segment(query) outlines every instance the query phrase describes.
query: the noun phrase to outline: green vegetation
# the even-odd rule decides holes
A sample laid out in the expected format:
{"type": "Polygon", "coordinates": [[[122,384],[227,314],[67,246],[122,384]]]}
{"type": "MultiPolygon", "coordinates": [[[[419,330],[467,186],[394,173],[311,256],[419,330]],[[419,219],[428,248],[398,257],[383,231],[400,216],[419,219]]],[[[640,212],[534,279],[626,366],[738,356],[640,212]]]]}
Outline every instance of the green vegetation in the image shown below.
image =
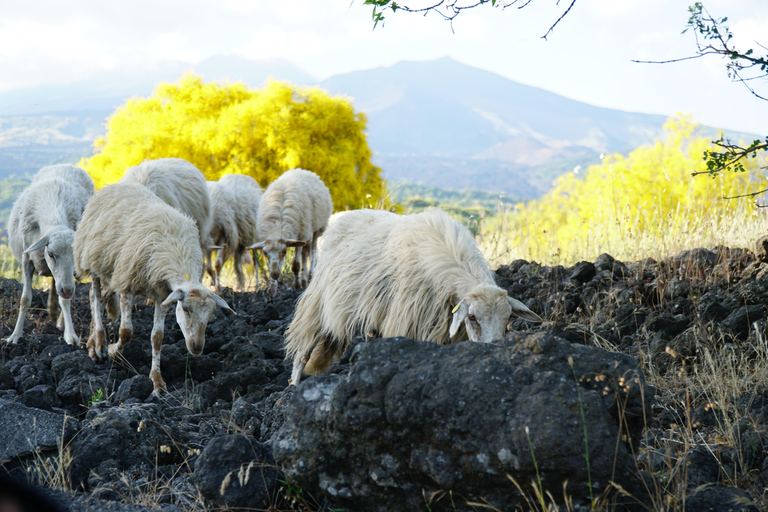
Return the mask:
{"type": "Polygon", "coordinates": [[[0,180],[0,224],[4,225],[8,219],[14,202],[20,193],[30,184],[30,178],[19,178],[15,176],[10,177],[2,180],[0,180]]]}
{"type": "Polygon", "coordinates": [[[388,183],[391,201],[400,205],[405,213],[416,213],[432,207],[437,207],[443,209],[460,221],[466,221],[474,217],[484,217],[497,211],[501,208],[513,206],[517,201],[503,193],[498,194],[477,190],[465,190],[461,192],[413,183],[397,182],[388,183]]]}

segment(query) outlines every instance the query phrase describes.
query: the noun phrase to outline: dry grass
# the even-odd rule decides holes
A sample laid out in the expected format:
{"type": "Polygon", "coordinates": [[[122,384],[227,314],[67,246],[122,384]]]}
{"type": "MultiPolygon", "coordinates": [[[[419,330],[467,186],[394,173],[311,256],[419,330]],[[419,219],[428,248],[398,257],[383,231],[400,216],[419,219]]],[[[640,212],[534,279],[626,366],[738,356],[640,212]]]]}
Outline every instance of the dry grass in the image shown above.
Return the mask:
{"type": "MultiPolygon", "coordinates": [[[[663,259],[680,251],[698,248],[711,248],[721,245],[734,248],[752,248],[756,239],[768,231],[768,217],[765,212],[743,202],[733,205],[726,199],[712,205],[680,205],[670,213],[663,214],[653,209],[646,211],[643,221],[659,226],[659,235],[644,231],[639,227],[641,218],[629,219],[620,229],[615,225],[586,224],[581,227],[582,234],[571,247],[564,247],[549,233],[531,233],[523,218],[507,206],[503,206],[492,216],[481,219],[478,241],[488,261],[494,266],[508,263],[516,259],[535,261],[545,265],[572,265],[580,261],[594,261],[601,253],[607,253],[622,261],[635,261],[646,258],[663,259]]],[[[607,217],[596,212],[596,217],[607,217]]]]}

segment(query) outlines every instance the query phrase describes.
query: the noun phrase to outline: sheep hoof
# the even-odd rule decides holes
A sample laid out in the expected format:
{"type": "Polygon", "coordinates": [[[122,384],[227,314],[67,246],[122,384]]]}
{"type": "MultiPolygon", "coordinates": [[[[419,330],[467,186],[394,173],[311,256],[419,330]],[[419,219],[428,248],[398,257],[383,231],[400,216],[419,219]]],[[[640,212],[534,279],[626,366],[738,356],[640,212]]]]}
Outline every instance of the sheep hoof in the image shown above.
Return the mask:
{"type": "Polygon", "coordinates": [[[6,339],[6,343],[11,344],[18,344],[18,340],[19,340],[21,336],[12,336],[6,339]]]}
{"type": "Polygon", "coordinates": [[[108,355],[110,358],[114,358],[121,354],[121,347],[116,343],[111,343],[108,347],[108,355]]]}
{"type": "Polygon", "coordinates": [[[80,339],[75,335],[71,336],[65,336],[65,342],[70,345],[72,345],[76,347],[80,347],[81,345],[80,339]]]}

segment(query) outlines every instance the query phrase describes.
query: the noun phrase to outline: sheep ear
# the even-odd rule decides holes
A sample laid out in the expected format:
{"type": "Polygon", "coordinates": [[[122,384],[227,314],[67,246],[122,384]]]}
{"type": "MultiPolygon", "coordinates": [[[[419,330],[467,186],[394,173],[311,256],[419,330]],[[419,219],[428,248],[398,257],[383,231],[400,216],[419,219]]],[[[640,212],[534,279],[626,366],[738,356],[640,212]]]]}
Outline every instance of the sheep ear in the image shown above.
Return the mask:
{"type": "Polygon", "coordinates": [[[285,241],[287,247],[303,247],[307,245],[305,241],[293,240],[286,240],[286,243],[285,241]]]}
{"type": "Polygon", "coordinates": [[[248,249],[255,250],[263,250],[264,246],[264,242],[258,242],[248,247],[248,249]]]}
{"type": "Polygon", "coordinates": [[[41,249],[47,245],[49,241],[49,235],[47,234],[41,237],[23,252],[23,254],[27,254],[41,249]]]}
{"type": "Polygon", "coordinates": [[[160,305],[166,307],[170,305],[174,302],[184,299],[184,291],[176,289],[172,292],[160,305]]]}
{"type": "Polygon", "coordinates": [[[521,302],[511,297],[508,297],[509,303],[512,309],[510,318],[516,316],[528,321],[543,322],[542,318],[540,317],[521,302]]]}
{"type": "Polygon", "coordinates": [[[462,323],[468,317],[469,301],[466,299],[462,299],[459,303],[452,311],[453,315],[451,325],[449,329],[449,335],[451,338],[455,336],[459,329],[462,323]]]}
{"type": "Polygon", "coordinates": [[[227,312],[232,314],[233,315],[238,316],[221,297],[214,293],[211,293],[211,296],[217,306],[227,312]]]}

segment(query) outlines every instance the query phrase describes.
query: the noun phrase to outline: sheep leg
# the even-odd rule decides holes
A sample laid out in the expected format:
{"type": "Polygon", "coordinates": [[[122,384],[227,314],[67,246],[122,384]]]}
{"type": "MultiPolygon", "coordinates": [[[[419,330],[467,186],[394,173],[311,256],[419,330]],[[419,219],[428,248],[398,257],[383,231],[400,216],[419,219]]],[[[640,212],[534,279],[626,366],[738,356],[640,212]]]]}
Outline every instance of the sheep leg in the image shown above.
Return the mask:
{"type": "Polygon", "coordinates": [[[254,272],[256,280],[256,288],[258,289],[260,285],[259,278],[259,274],[260,272],[268,283],[268,277],[265,270],[262,265],[261,260],[258,254],[258,250],[252,248],[252,256],[254,264],[254,272]]]}
{"type": "MultiPolygon", "coordinates": [[[[295,247],[294,252],[294,258],[292,264],[292,269],[294,276],[294,281],[293,285],[294,289],[299,289],[301,285],[300,277],[301,271],[301,261],[303,252],[302,247],[295,247]]],[[[307,285],[304,283],[304,287],[307,285]]]]}
{"type": "Polygon", "coordinates": [[[306,288],[309,280],[308,276],[310,255],[311,250],[308,246],[302,249],[301,259],[302,263],[301,276],[301,284],[302,288],[306,288]]]}
{"type": "Polygon", "coordinates": [[[241,292],[245,290],[245,280],[244,275],[242,270],[243,260],[243,253],[238,251],[233,256],[233,263],[234,269],[236,276],[238,288],[241,292]]]}
{"type": "Polygon", "coordinates": [[[315,269],[316,261],[317,245],[319,237],[321,236],[325,229],[321,229],[314,233],[311,241],[310,252],[310,266],[308,274],[308,280],[311,281],[315,269]]]}
{"type": "Polygon", "coordinates": [[[212,257],[213,251],[208,249],[205,253],[205,264],[204,271],[210,276],[215,285],[216,279],[212,265],[211,260],[212,262],[212,257]]]}
{"type": "Polygon", "coordinates": [[[19,313],[14,331],[6,341],[10,343],[16,344],[22,335],[25,321],[25,314],[31,303],[32,292],[31,291],[31,285],[33,277],[33,267],[28,254],[23,254],[21,263],[22,269],[22,278],[23,288],[20,300],[19,313]]]}
{"type": "Polygon", "coordinates": [[[299,353],[295,358],[290,383],[297,386],[300,382],[303,375],[317,375],[326,371],[331,365],[341,354],[338,354],[336,350],[329,345],[327,339],[322,339],[319,343],[314,346],[311,352],[305,353],[299,357],[299,353]]]}
{"type": "MultiPolygon", "coordinates": [[[[59,318],[62,319],[65,343],[79,347],[80,345],[80,338],[76,335],[71,314],[71,299],[67,299],[57,296],[61,311],[59,318]]],[[[62,328],[62,326],[57,323],[57,327],[62,328]]]]}
{"type": "Polygon", "coordinates": [[[304,373],[308,375],[317,375],[325,372],[332,364],[338,356],[333,348],[328,343],[326,338],[314,347],[304,369],[304,373]]]}
{"type": "Polygon", "coordinates": [[[166,384],[162,377],[160,367],[161,353],[164,331],[164,321],[170,306],[163,306],[156,302],[154,310],[154,318],[153,327],[151,335],[152,347],[152,361],[151,365],[150,378],[153,382],[154,386],[153,394],[157,396],[163,391],[167,390],[166,384]]]}
{"type": "Polygon", "coordinates": [[[92,276],[91,288],[89,294],[91,309],[91,316],[92,316],[90,336],[86,345],[88,349],[89,355],[92,359],[101,359],[107,356],[107,352],[106,333],[102,323],[101,308],[101,282],[99,277],[92,276]]]}
{"type": "Polygon", "coordinates": [[[61,328],[62,326],[59,321],[60,308],[59,307],[58,294],[56,288],[56,284],[55,279],[52,275],[51,279],[51,283],[48,296],[48,302],[47,307],[49,315],[50,320],[55,321],[58,328],[61,328]]]}
{"type": "Polygon", "coordinates": [[[294,360],[293,368],[291,376],[290,383],[295,386],[298,386],[301,380],[304,370],[306,366],[306,356],[299,357],[298,353],[294,360]]]}
{"type": "Polygon", "coordinates": [[[214,264],[214,281],[215,289],[217,294],[221,294],[220,275],[223,267],[224,261],[223,254],[224,250],[222,249],[217,251],[217,257],[214,264]]]}
{"type": "Polygon", "coordinates": [[[121,322],[119,332],[119,339],[117,343],[109,344],[108,351],[109,357],[113,358],[122,352],[123,346],[131,340],[132,336],[132,314],[133,294],[127,293],[129,294],[120,294],[120,312],[121,322]]]}

